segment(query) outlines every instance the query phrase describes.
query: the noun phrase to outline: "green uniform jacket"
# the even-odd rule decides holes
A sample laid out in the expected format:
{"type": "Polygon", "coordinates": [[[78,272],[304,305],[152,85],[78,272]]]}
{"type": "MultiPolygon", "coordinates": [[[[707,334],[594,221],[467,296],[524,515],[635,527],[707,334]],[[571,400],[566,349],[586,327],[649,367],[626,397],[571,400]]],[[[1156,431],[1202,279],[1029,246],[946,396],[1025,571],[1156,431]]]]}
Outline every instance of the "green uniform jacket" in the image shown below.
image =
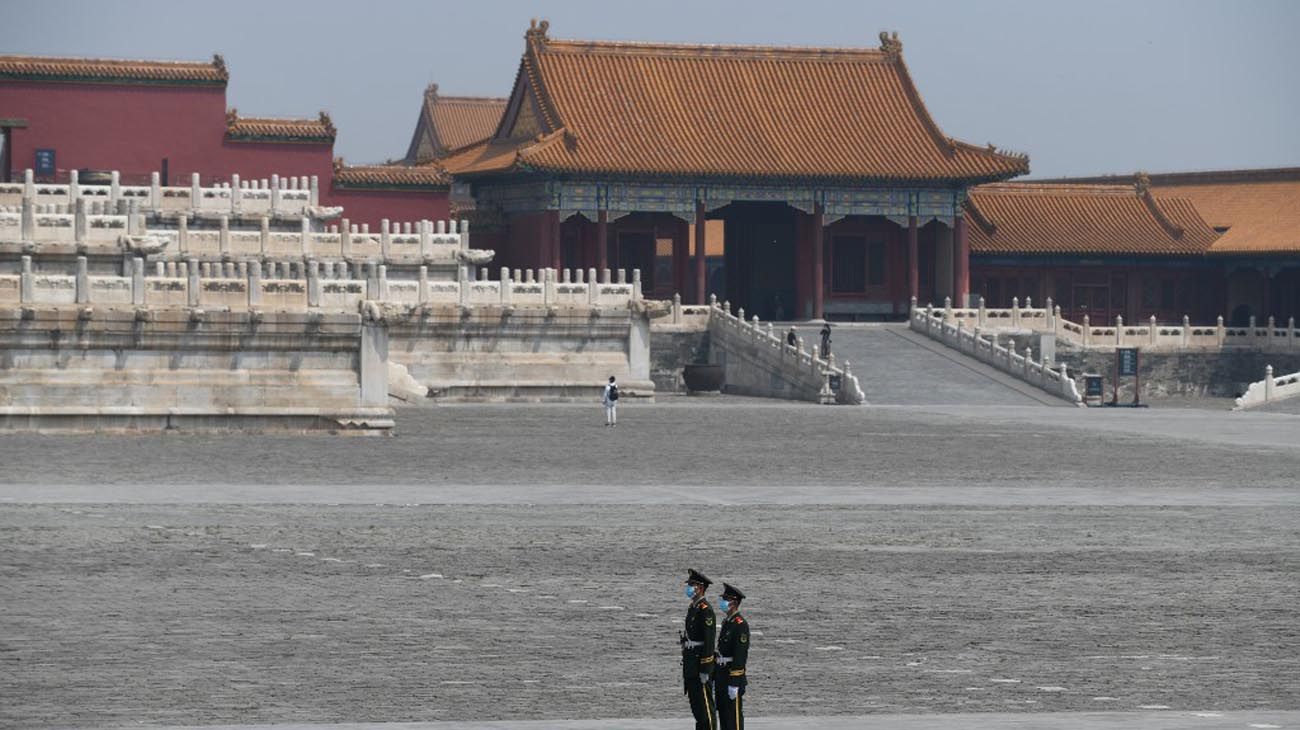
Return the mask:
{"type": "Polygon", "coordinates": [[[724,619],[718,639],[717,652],[720,657],[730,657],[730,662],[723,666],[719,665],[718,674],[714,681],[721,686],[730,686],[745,687],[747,683],[746,667],[750,636],[750,631],[747,622],[741,614],[737,613],[733,616],[724,619]]]}
{"type": "Polygon", "coordinates": [[[713,650],[716,633],[715,615],[712,607],[706,599],[702,597],[692,602],[685,619],[685,639],[692,642],[699,642],[698,646],[688,647],[683,643],[682,652],[683,677],[696,682],[700,673],[712,674],[715,658],[713,650]]]}

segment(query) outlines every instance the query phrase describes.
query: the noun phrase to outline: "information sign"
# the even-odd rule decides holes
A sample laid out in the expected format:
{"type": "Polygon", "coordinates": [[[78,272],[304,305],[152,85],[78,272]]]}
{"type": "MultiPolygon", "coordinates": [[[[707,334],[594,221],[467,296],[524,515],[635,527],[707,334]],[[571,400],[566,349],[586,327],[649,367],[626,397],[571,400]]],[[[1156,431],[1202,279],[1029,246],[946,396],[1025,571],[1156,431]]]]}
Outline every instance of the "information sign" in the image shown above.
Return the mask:
{"type": "Polygon", "coordinates": [[[48,177],[54,176],[56,171],[56,155],[54,149],[47,148],[35,149],[35,158],[34,171],[37,176],[48,177]]]}
{"type": "Polygon", "coordinates": [[[1116,353],[1118,364],[1118,375],[1122,377],[1136,377],[1138,373],[1138,352],[1137,348],[1117,348],[1116,353]]]}

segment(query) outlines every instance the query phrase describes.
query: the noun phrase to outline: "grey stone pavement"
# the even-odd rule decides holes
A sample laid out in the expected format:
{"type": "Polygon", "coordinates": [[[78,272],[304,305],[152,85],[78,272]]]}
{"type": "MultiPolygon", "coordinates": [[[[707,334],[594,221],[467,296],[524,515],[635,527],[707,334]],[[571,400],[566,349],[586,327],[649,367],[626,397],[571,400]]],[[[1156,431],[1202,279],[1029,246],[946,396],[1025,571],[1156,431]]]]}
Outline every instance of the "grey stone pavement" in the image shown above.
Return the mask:
{"type": "Polygon", "coordinates": [[[619,429],[603,429],[599,406],[455,406],[399,411],[397,436],[382,439],[276,435],[0,436],[0,727],[201,727],[361,730],[668,728],[688,726],[674,656],[681,573],[688,564],[745,587],[755,636],[749,725],[756,728],[1300,728],[1300,416],[1178,407],[1123,411],[962,402],[959,390],[934,404],[834,408],[730,398],[623,404],[619,429]]]}
{"type": "MultiPolygon", "coordinates": [[[[746,726],[755,730],[947,730],[957,728],[976,730],[1111,730],[1138,728],[1145,730],[1234,730],[1238,728],[1300,728],[1300,712],[1172,712],[1152,710],[1135,713],[1106,712],[1086,713],[955,713],[937,716],[893,715],[754,718],[746,721],[746,726]]],[[[450,730],[454,728],[465,730],[672,730],[691,726],[681,720],[595,720],[591,721],[529,721],[507,722],[356,724],[334,725],[202,726],[202,730],[450,730]]],[[[182,730],[200,730],[195,727],[182,730]]]]}

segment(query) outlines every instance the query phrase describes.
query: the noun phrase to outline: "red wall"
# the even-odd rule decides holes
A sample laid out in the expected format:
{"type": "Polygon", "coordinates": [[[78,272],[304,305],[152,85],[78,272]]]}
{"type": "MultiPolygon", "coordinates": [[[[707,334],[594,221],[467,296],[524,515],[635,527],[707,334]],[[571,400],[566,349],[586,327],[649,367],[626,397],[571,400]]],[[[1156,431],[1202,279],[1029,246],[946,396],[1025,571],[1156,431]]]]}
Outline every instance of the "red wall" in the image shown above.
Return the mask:
{"type": "Polygon", "coordinates": [[[218,160],[225,127],[225,89],[220,87],[180,87],[11,82],[0,82],[0,117],[26,119],[27,127],[12,130],[12,167],[17,177],[23,169],[35,166],[34,151],[38,148],[55,148],[57,167],[62,171],[81,168],[120,169],[128,182],[141,182],[159,168],[161,159],[168,156],[173,174],[183,171],[205,171],[218,160]]]}
{"type": "MultiPolygon", "coordinates": [[[[369,224],[372,231],[377,230],[381,220],[385,218],[393,222],[410,222],[427,219],[434,221],[447,220],[449,216],[448,194],[424,191],[372,191],[339,189],[331,187],[328,191],[322,190],[320,197],[321,206],[343,206],[345,216],[350,223],[369,224]]],[[[473,228],[471,226],[471,246],[482,249],[485,245],[475,240],[473,228]]]]}
{"type": "Polygon", "coordinates": [[[321,205],[342,205],[351,222],[377,227],[384,217],[392,221],[443,220],[449,215],[448,193],[435,191],[335,190],[332,185],[333,157],[332,143],[308,144],[265,142],[232,142],[226,140],[226,96],[224,87],[202,87],[53,83],[0,81],[0,118],[25,118],[28,127],[12,129],[12,167],[14,179],[21,179],[22,169],[35,167],[35,149],[54,148],[60,181],[73,169],[119,170],[124,184],[145,184],[154,171],[160,171],[162,158],[168,158],[170,184],[188,186],[191,174],[198,171],[204,184],[228,180],[233,173],[246,180],[285,176],[318,176],[321,205]]]}

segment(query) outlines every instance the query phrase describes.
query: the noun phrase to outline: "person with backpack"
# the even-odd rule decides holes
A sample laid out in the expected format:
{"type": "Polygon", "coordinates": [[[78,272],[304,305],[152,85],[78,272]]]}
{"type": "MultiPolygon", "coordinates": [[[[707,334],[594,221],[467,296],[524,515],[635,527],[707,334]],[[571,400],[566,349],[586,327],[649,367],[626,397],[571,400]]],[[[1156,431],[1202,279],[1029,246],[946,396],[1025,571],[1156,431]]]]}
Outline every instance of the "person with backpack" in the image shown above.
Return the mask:
{"type": "Polygon", "coordinates": [[[612,427],[616,426],[617,417],[616,412],[617,403],[619,398],[619,392],[615,377],[610,375],[608,383],[604,389],[602,402],[605,408],[606,420],[606,427],[612,427]]]}

